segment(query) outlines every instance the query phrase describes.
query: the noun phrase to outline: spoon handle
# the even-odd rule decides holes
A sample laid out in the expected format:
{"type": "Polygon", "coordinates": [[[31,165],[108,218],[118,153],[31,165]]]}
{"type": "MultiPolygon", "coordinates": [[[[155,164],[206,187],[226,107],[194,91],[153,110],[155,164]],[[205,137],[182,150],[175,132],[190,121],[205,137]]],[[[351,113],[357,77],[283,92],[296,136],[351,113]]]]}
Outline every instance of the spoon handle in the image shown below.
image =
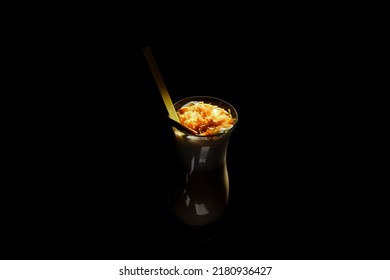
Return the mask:
{"type": "Polygon", "coordinates": [[[179,120],[175,109],[164,82],[156,62],[149,46],[148,46],[143,49],[143,51],[150,68],[158,87],[169,115],[170,118],[178,122],[179,122],[179,120]]]}
{"type": "Polygon", "coordinates": [[[198,133],[197,131],[189,127],[182,125],[181,123],[174,120],[169,117],[167,117],[167,118],[171,125],[175,127],[180,130],[184,131],[191,134],[197,135],[198,133]]]}

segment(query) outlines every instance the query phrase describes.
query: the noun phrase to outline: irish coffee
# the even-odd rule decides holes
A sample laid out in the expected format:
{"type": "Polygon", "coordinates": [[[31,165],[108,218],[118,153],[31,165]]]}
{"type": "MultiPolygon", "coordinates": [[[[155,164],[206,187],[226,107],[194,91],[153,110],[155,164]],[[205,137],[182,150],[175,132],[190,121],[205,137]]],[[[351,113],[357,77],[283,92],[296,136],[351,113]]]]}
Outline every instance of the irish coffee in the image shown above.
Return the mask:
{"type": "Polygon", "coordinates": [[[230,135],[238,120],[237,112],[231,105],[224,101],[213,97],[204,96],[188,97],[180,101],[175,104],[175,108],[178,112],[179,119],[184,120],[181,124],[190,126],[193,130],[199,128],[197,135],[191,134],[173,127],[177,160],[179,170],[177,175],[178,183],[169,193],[169,202],[175,215],[182,221],[187,224],[193,226],[203,226],[211,223],[217,219],[224,211],[228,203],[229,193],[229,180],[226,160],[226,156],[230,135]],[[194,122],[189,124],[189,121],[193,116],[194,122]],[[202,106],[195,109],[189,106],[202,106]],[[188,113],[185,117],[182,113],[188,113]]]}

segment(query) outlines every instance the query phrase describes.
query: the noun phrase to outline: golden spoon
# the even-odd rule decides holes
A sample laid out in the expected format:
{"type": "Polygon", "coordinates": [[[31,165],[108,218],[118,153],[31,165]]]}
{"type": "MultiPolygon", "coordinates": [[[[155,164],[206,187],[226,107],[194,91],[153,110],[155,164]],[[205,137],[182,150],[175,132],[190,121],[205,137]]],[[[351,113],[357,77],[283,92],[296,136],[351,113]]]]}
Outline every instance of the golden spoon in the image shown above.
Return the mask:
{"type": "Polygon", "coordinates": [[[185,126],[180,123],[179,119],[165,84],[153,55],[149,46],[144,47],[143,51],[148,63],[162,97],[165,105],[168,112],[168,118],[170,121],[172,126],[174,126],[179,129],[184,130],[193,134],[198,134],[197,131],[185,126]]]}

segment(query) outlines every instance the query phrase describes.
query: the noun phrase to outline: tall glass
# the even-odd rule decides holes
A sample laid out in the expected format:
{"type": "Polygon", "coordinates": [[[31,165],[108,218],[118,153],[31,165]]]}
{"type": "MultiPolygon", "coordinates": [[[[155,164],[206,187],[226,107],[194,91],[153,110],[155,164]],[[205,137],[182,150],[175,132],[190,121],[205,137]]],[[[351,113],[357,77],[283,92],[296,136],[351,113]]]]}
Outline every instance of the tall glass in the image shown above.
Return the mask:
{"type": "Polygon", "coordinates": [[[230,137],[237,124],[238,118],[237,112],[234,107],[225,101],[214,97],[206,96],[195,96],[182,99],[174,104],[176,111],[184,105],[192,101],[202,101],[226,109],[236,120],[232,128],[222,133],[211,136],[201,136],[190,134],[173,127],[178,168],[177,179],[177,184],[169,191],[169,202],[172,209],[176,216],[184,223],[194,227],[199,227],[211,224],[221,216],[228,204],[229,194],[229,180],[227,164],[227,150],[230,137]]]}

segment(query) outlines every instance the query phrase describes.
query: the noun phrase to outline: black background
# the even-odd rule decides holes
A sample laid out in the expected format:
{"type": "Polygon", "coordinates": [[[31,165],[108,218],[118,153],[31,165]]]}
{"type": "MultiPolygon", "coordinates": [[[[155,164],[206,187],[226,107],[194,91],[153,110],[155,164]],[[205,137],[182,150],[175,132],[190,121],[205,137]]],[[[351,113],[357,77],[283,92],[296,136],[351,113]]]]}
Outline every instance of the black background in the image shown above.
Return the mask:
{"type": "Polygon", "coordinates": [[[198,13],[180,6],[180,13],[169,17],[159,12],[159,7],[138,9],[95,12],[89,9],[64,15],[53,13],[51,17],[35,18],[32,25],[22,24],[16,41],[10,42],[14,64],[9,72],[13,75],[10,104],[11,112],[10,156],[5,171],[9,178],[3,186],[2,209],[4,222],[2,258],[9,259],[370,259],[381,258],[389,244],[382,237],[386,236],[382,190],[369,163],[367,151],[361,147],[367,134],[358,129],[365,125],[360,96],[355,89],[364,86],[349,73],[354,67],[354,50],[350,43],[351,30],[331,25],[332,21],[317,14],[296,16],[287,11],[268,14],[267,10],[203,9],[198,13]],[[142,50],[150,45],[173,101],[193,95],[210,95],[226,100],[238,110],[239,123],[231,137],[227,157],[231,188],[229,208],[217,222],[204,230],[212,238],[211,242],[199,244],[189,242],[190,229],[178,221],[169,210],[166,198],[166,190],[175,175],[172,171],[172,132],[163,119],[165,109],[142,50]]]}

